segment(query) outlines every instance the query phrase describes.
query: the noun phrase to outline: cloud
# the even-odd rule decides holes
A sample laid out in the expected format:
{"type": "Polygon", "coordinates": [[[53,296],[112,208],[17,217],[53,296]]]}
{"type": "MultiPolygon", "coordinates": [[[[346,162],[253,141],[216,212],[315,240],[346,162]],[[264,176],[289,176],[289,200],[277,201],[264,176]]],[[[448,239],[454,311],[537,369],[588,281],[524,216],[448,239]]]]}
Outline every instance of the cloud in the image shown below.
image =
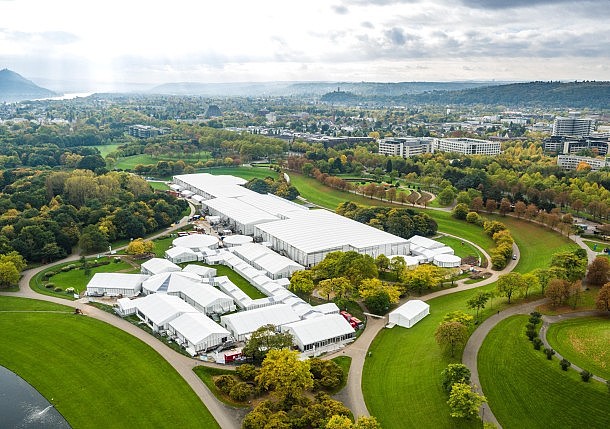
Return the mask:
{"type": "Polygon", "coordinates": [[[331,7],[335,13],[339,14],[340,15],[347,15],[349,12],[348,8],[344,5],[335,5],[331,7]]]}
{"type": "Polygon", "coordinates": [[[373,29],[374,27],[374,25],[369,21],[365,21],[361,23],[361,26],[365,28],[373,29]]]}
{"type": "Polygon", "coordinates": [[[524,7],[535,7],[545,5],[551,5],[565,3],[570,3],[574,4],[575,0],[462,0],[462,2],[465,6],[483,9],[510,9],[524,7]]]}

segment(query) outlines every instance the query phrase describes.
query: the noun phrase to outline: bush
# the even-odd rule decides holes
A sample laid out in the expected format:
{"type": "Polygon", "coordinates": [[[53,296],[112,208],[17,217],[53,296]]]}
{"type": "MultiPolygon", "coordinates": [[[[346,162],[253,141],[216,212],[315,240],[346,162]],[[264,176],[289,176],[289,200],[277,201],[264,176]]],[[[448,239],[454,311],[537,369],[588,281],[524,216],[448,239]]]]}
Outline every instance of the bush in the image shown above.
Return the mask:
{"type": "Polygon", "coordinates": [[[54,290],[56,292],[63,292],[63,289],[60,287],[55,287],[54,290]]]}
{"type": "Polygon", "coordinates": [[[55,284],[53,283],[47,283],[46,285],[45,283],[45,288],[51,289],[55,287],[55,284]]]}
{"type": "Polygon", "coordinates": [[[592,376],[592,375],[589,371],[585,370],[584,370],[582,371],[581,371],[580,375],[583,382],[588,382],[592,376]]]}
{"type": "Polygon", "coordinates": [[[242,381],[253,381],[256,375],[256,368],[254,365],[248,364],[243,364],[239,366],[238,366],[236,370],[236,373],[242,381]]]}
{"type": "Polygon", "coordinates": [[[545,347],[544,352],[548,360],[552,360],[552,356],[556,353],[555,352],[552,348],[546,348],[545,347]]]}
{"type": "Polygon", "coordinates": [[[229,394],[231,390],[237,382],[231,375],[222,375],[220,376],[214,380],[214,383],[219,390],[225,394],[229,394]]]}
{"type": "Polygon", "coordinates": [[[54,271],[49,271],[44,274],[44,276],[47,280],[48,279],[56,274],[54,271]]]}
{"type": "Polygon", "coordinates": [[[539,338],[534,338],[532,342],[533,342],[533,346],[535,350],[540,350],[543,344],[542,340],[539,338]]]}
{"type": "Polygon", "coordinates": [[[529,327],[526,331],[526,335],[530,341],[533,341],[538,335],[538,334],[535,329],[529,329],[529,327]]]}
{"type": "Polygon", "coordinates": [[[236,382],[230,390],[229,395],[230,398],[237,401],[244,401],[253,394],[254,390],[252,386],[245,382],[236,382]]]}
{"type": "Polygon", "coordinates": [[[571,366],[571,361],[570,363],[567,359],[563,358],[559,363],[560,365],[562,370],[567,371],[570,366],[571,366]]]}
{"type": "Polygon", "coordinates": [[[610,380],[607,380],[606,383],[608,391],[609,395],[610,393],[610,380]]]}
{"type": "Polygon", "coordinates": [[[65,292],[68,293],[73,293],[75,292],[75,288],[73,287],[69,287],[65,289],[65,292]]]}
{"type": "Polygon", "coordinates": [[[68,272],[74,269],[75,268],[77,268],[73,265],[68,265],[66,266],[61,268],[61,271],[64,272],[68,272]]]}

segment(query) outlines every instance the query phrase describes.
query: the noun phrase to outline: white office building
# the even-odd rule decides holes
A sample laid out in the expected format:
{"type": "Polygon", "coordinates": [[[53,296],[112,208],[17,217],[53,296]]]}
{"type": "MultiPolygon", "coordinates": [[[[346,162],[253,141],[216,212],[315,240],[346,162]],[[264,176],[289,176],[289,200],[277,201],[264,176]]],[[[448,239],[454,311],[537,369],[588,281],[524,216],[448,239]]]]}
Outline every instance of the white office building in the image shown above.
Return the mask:
{"type": "Polygon", "coordinates": [[[582,163],[589,165],[591,168],[591,170],[598,170],[610,166],[607,158],[596,158],[580,156],[572,155],[559,155],[557,158],[557,164],[562,168],[569,170],[574,170],[582,163]]]}
{"type": "Polygon", "coordinates": [[[595,120],[588,118],[584,118],[568,117],[570,118],[557,117],[554,121],[552,135],[555,136],[576,136],[581,137],[588,136],[595,131],[595,120]]]}
{"type": "Polygon", "coordinates": [[[399,156],[405,158],[431,152],[434,138],[426,137],[407,137],[403,138],[397,137],[399,138],[388,138],[379,140],[378,145],[380,154],[384,154],[390,156],[399,156]]]}
{"type": "Polygon", "coordinates": [[[501,153],[500,142],[495,142],[483,140],[467,138],[442,138],[440,139],[434,139],[433,146],[432,144],[433,151],[452,152],[470,155],[497,155],[501,153]]]}

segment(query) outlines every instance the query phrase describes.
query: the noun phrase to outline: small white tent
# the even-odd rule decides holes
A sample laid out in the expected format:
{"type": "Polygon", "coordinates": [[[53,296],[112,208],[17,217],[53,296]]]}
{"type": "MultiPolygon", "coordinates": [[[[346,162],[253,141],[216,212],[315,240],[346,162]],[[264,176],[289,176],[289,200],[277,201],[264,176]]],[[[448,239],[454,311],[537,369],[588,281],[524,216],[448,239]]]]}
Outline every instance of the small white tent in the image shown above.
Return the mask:
{"type": "Polygon", "coordinates": [[[389,316],[389,323],[409,328],[413,327],[418,322],[428,315],[430,306],[422,300],[410,300],[390,313],[389,316]]]}

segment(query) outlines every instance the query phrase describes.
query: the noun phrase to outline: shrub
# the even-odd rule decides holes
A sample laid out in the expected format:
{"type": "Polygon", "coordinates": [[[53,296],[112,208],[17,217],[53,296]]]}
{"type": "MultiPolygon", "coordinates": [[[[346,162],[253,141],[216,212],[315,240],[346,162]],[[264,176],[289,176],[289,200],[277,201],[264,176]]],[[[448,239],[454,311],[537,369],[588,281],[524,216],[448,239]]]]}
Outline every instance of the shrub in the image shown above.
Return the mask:
{"type": "Polygon", "coordinates": [[[542,340],[539,338],[534,338],[532,342],[533,342],[533,346],[535,350],[540,350],[543,344],[542,340]]]}
{"type": "Polygon", "coordinates": [[[530,341],[533,341],[538,335],[538,334],[535,329],[529,329],[529,327],[526,331],[526,335],[530,341]]]}
{"type": "Polygon", "coordinates": [[[234,385],[237,383],[235,379],[230,375],[222,375],[220,376],[214,380],[214,383],[218,389],[222,392],[226,394],[229,394],[234,385]]]}
{"type": "Polygon", "coordinates": [[[253,381],[256,375],[256,368],[254,365],[248,364],[243,364],[239,366],[238,366],[236,370],[236,373],[242,381],[253,381]]]}
{"type": "Polygon", "coordinates": [[[592,376],[592,375],[589,371],[585,370],[584,370],[582,371],[581,371],[580,375],[583,382],[588,382],[592,376]]]}
{"type": "Polygon", "coordinates": [[[559,363],[561,367],[562,370],[567,371],[571,364],[567,359],[563,358],[559,363]]]}
{"type": "MultiPolygon", "coordinates": [[[[114,263],[118,263],[121,262],[121,258],[117,257],[114,258],[114,263]]],[[[110,262],[111,261],[106,262],[109,264],[110,262]]]]}
{"type": "Polygon", "coordinates": [[[73,287],[69,287],[65,289],[65,292],[69,293],[73,293],[75,292],[75,288],[73,287]]]}
{"type": "Polygon", "coordinates": [[[76,267],[73,265],[68,265],[66,266],[61,268],[61,271],[64,272],[68,272],[74,269],[76,267]]]}
{"type": "Polygon", "coordinates": [[[545,347],[544,352],[548,360],[552,360],[552,356],[556,353],[555,352],[552,348],[546,348],[545,347]]]}
{"type": "Polygon", "coordinates": [[[46,285],[45,283],[45,288],[51,289],[55,287],[55,284],[53,283],[47,283],[46,285]]]}
{"type": "Polygon", "coordinates": [[[48,279],[56,274],[54,271],[49,271],[44,274],[44,276],[47,280],[48,279]]]}
{"type": "Polygon", "coordinates": [[[55,287],[54,290],[56,292],[63,292],[63,289],[60,287],[55,287]]]}
{"type": "Polygon", "coordinates": [[[610,393],[610,380],[607,380],[606,383],[608,391],[609,395],[610,393]]]}
{"type": "Polygon", "coordinates": [[[254,390],[252,386],[245,382],[237,382],[232,387],[229,392],[229,397],[234,400],[239,401],[244,401],[253,394],[254,390]]]}

